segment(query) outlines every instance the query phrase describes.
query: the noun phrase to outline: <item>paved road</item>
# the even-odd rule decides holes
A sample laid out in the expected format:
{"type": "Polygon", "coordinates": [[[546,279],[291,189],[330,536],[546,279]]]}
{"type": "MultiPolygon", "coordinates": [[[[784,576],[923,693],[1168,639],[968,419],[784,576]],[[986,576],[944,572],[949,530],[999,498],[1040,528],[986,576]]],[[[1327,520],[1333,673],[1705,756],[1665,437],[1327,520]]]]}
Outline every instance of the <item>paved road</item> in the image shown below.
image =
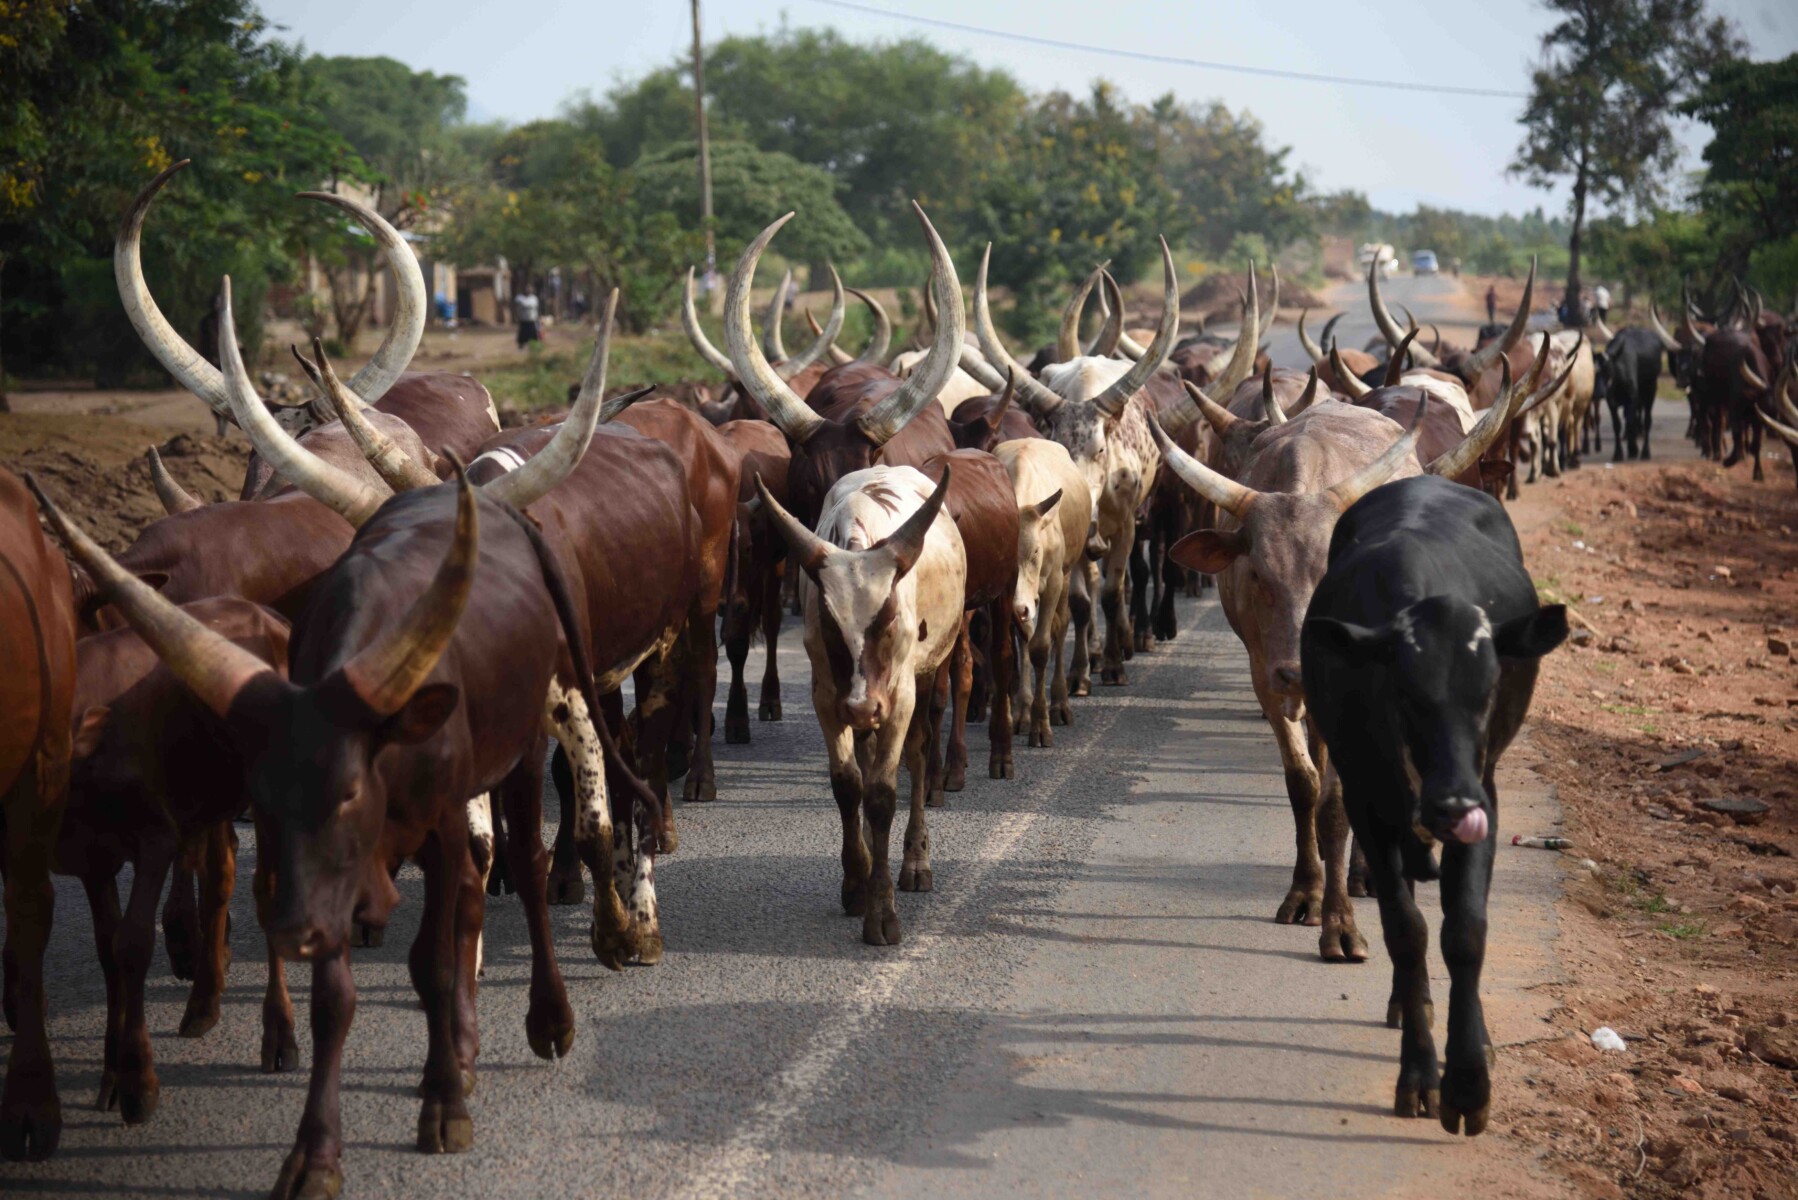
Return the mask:
{"type": "MultiPolygon", "coordinates": [[[[1419,322],[1426,325],[1434,322],[1443,328],[1446,343],[1472,345],[1472,329],[1484,320],[1483,304],[1467,292],[1463,281],[1447,275],[1421,276],[1402,275],[1381,282],[1382,295],[1397,319],[1403,321],[1401,305],[1408,306],[1419,322]]],[[[1345,314],[1333,332],[1339,347],[1359,349],[1377,333],[1367,301],[1365,280],[1332,283],[1318,295],[1323,304],[1307,319],[1307,333],[1316,341],[1325,323],[1338,311],[1345,314]]],[[[1297,339],[1296,326],[1282,320],[1267,337],[1269,352],[1276,366],[1304,369],[1312,365],[1297,339]]],[[[1533,318],[1543,328],[1553,322],[1545,313],[1533,318]]]]}
{"type": "MultiPolygon", "coordinates": [[[[580,1026],[572,1056],[554,1065],[533,1058],[521,1033],[527,944],[515,904],[489,910],[474,1151],[432,1159],[412,1151],[424,1030],[403,965],[421,893],[411,869],[385,947],[356,956],[360,1000],[344,1075],[348,1187],[354,1196],[1073,1195],[1386,1195],[1519,1176],[1501,1139],[1456,1140],[1433,1124],[1388,1117],[1398,1038],[1381,1024],[1389,980],[1371,905],[1361,915],[1376,959],[1361,967],[1317,963],[1315,931],[1271,924],[1289,872],[1291,831],[1274,747],[1251,699],[1241,649],[1209,602],[1186,604],[1181,639],[1132,663],[1133,684],[1082,700],[1055,750],[1020,750],[1017,781],[975,781],[932,818],[937,892],[899,897],[908,939],[896,951],[867,948],[837,906],[837,824],[795,637],[782,650],[787,722],[756,726],[754,746],[719,748],[720,803],[681,810],[682,848],[658,872],[669,952],[662,965],[611,975],[589,959],[581,911],[556,909],[559,941],[580,1026]]],[[[185,993],[157,954],[149,1011],[164,1092],[153,1123],[132,1130],[88,1107],[98,1080],[102,1000],[82,895],[64,880],[51,956],[53,1032],[68,1122],[60,1157],[45,1165],[0,1164],[0,1195],[257,1196],[271,1183],[301,1110],[305,1076],[257,1073],[260,962],[247,895],[235,907],[238,959],[220,1026],[199,1042],[174,1037],[185,993]]],[[[1552,974],[1554,855],[1501,849],[1487,992],[1500,1045],[1534,1036],[1542,1016],[1527,988],[1552,974]]],[[[1505,783],[1505,830],[1553,828],[1554,804],[1515,769],[1505,783]]]]}

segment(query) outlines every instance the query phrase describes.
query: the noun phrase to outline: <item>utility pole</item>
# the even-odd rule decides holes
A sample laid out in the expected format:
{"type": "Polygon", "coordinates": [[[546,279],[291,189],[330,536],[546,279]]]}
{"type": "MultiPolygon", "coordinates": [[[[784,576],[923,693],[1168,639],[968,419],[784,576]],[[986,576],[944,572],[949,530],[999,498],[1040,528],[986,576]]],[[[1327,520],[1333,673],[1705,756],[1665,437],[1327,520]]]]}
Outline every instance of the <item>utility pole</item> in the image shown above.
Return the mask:
{"type": "Polygon", "coordinates": [[[713,311],[717,311],[722,297],[720,291],[714,287],[716,279],[716,252],[713,225],[712,191],[708,133],[705,103],[704,64],[700,16],[700,0],[691,0],[693,39],[693,70],[700,180],[701,214],[706,250],[705,285],[713,311]]]}

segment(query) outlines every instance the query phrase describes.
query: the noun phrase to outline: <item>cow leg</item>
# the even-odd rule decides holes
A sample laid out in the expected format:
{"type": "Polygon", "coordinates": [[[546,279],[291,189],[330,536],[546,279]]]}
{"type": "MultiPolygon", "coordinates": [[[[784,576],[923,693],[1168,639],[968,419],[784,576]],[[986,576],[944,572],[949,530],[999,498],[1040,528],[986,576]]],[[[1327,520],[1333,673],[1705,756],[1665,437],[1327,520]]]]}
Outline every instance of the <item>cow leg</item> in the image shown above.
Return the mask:
{"type": "Polygon", "coordinates": [[[766,654],[766,664],[761,686],[758,718],[763,721],[782,721],[782,711],[777,657],[778,643],[783,614],[779,599],[779,592],[783,575],[782,571],[772,570],[767,572],[764,584],[765,596],[761,609],[763,642],[766,654]]]}
{"type": "MultiPolygon", "coordinates": [[[[576,786],[565,751],[559,742],[551,760],[551,772],[559,802],[559,819],[547,881],[548,903],[556,906],[580,904],[584,897],[584,884],[574,836],[576,825],[576,786]]],[[[509,834],[512,840],[521,835],[513,829],[509,834]]]]}
{"type": "MultiPolygon", "coordinates": [[[[510,831],[504,847],[508,869],[522,908],[531,948],[531,980],[525,1023],[528,1044],[538,1057],[551,1060],[566,1055],[573,1043],[575,1023],[556,955],[546,893],[547,856],[541,842],[542,802],[542,757],[540,751],[522,758],[494,792],[510,831]]],[[[613,890],[610,862],[589,866],[597,893],[609,892],[621,923],[623,914],[613,890]]],[[[560,743],[572,747],[585,745],[572,731],[559,723],[553,728],[560,743]]],[[[609,858],[611,820],[604,795],[600,796],[609,858]]]]}
{"type": "MultiPolygon", "coordinates": [[[[866,736],[869,740],[868,762],[864,770],[863,806],[871,855],[867,909],[864,915],[863,939],[868,945],[898,945],[902,936],[890,863],[890,833],[896,810],[897,775],[916,706],[916,688],[895,688],[894,711],[879,728],[866,736]]],[[[919,827],[922,832],[922,813],[918,814],[919,827]]]]}
{"type": "Polygon", "coordinates": [[[1295,863],[1291,885],[1274,918],[1278,923],[1322,926],[1324,917],[1324,866],[1318,850],[1317,815],[1321,788],[1319,774],[1307,750],[1303,726],[1281,716],[1280,698],[1265,691],[1257,673],[1256,691],[1279,748],[1295,829],[1295,863]]]}
{"type": "Polygon", "coordinates": [[[1151,545],[1152,534],[1147,522],[1139,521],[1134,523],[1131,553],[1127,562],[1127,575],[1130,593],[1129,616],[1129,634],[1124,647],[1125,659],[1131,658],[1134,652],[1148,652],[1152,647],[1152,634],[1150,629],[1151,545]]]}
{"type": "Polygon", "coordinates": [[[1062,602],[1055,614],[1055,623],[1049,635],[1052,654],[1052,677],[1050,683],[1050,723],[1066,726],[1071,725],[1071,712],[1069,682],[1063,665],[1068,631],[1071,621],[1071,589],[1072,575],[1065,582],[1062,602]]]}
{"type": "Polygon", "coordinates": [[[967,759],[966,736],[967,709],[972,685],[972,655],[970,633],[970,614],[964,613],[950,661],[949,674],[952,705],[952,712],[948,748],[943,767],[942,791],[959,793],[965,786],[967,759]]]}
{"type": "MultiPolygon", "coordinates": [[[[749,744],[751,740],[749,722],[745,671],[752,635],[747,604],[733,601],[724,607],[723,641],[730,670],[730,681],[727,697],[725,724],[726,745],[749,744]]],[[[759,581],[751,580],[750,587],[759,586],[759,581]]]]}
{"type": "Polygon", "coordinates": [[[1012,619],[1011,597],[1009,593],[990,604],[987,613],[987,659],[990,671],[991,716],[988,723],[989,743],[989,778],[1008,779],[1015,777],[1012,752],[1013,728],[1011,705],[1014,676],[1017,667],[1011,633],[1012,619]]]}
{"type": "MultiPolygon", "coordinates": [[[[617,843],[601,741],[580,690],[552,681],[546,702],[545,724],[556,739],[568,774],[567,791],[573,798],[572,837],[579,859],[594,881],[595,897],[589,938],[596,959],[615,971],[635,956],[630,921],[619,895],[614,870],[617,843]]],[[[546,947],[552,946],[546,911],[542,930],[532,928],[533,962],[533,1006],[543,1004],[536,1026],[543,1034],[545,1048],[563,1037],[572,1038],[572,1016],[552,954],[546,970],[539,972],[538,936],[546,947]]],[[[522,761],[505,787],[517,787],[519,795],[506,794],[504,801],[509,822],[521,821],[533,829],[541,824],[541,806],[530,793],[532,776],[540,780],[540,772],[530,772],[522,761]]],[[[524,853],[513,858],[514,866],[535,873],[539,868],[539,855],[524,853]]],[[[533,920],[530,902],[526,903],[527,924],[533,920]]],[[[520,840],[517,828],[508,844],[520,840]]],[[[538,1050],[540,1057],[556,1057],[538,1050]]],[[[534,1027],[527,1015],[527,1029],[534,1027]]]]}
{"type": "Polygon", "coordinates": [[[862,833],[861,814],[863,779],[852,730],[836,722],[831,701],[819,686],[815,675],[813,691],[813,704],[824,738],[827,751],[832,792],[838,808],[842,827],[841,863],[842,867],[841,902],[846,915],[861,917],[866,911],[871,858],[862,833]]]}
{"type": "Polygon", "coordinates": [[[81,876],[92,919],[96,952],[106,989],[107,1007],[103,1054],[103,1072],[95,1103],[96,1111],[113,1111],[117,1106],[117,1084],[120,1040],[123,1028],[124,1008],[116,952],[121,916],[117,893],[116,870],[91,868],[81,876]]]}
{"type": "Polygon", "coordinates": [[[1658,379],[1650,382],[1649,386],[1641,392],[1637,401],[1632,410],[1635,422],[1639,428],[1640,459],[1646,461],[1650,459],[1651,433],[1655,400],[1655,394],[1658,389],[1658,379]]]}
{"type": "Polygon", "coordinates": [[[1128,683],[1128,675],[1124,667],[1125,649],[1129,645],[1130,633],[1123,592],[1133,544],[1126,531],[1113,540],[1103,560],[1100,598],[1106,626],[1100,683],[1111,686],[1121,686],[1128,683]]]}
{"type": "Polygon", "coordinates": [[[929,842],[925,810],[925,797],[929,783],[926,744],[936,737],[940,711],[934,704],[935,683],[933,674],[918,678],[914,685],[918,694],[903,750],[911,785],[909,814],[904,839],[902,864],[898,879],[899,891],[926,892],[933,890],[933,876],[929,856],[929,842]]]}
{"type": "MultiPolygon", "coordinates": [[[[266,1074],[293,1070],[297,1067],[299,1058],[294,1015],[285,977],[284,963],[271,944],[267,944],[267,977],[262,1015],[261,1071],[266,1074]]],[[[268,911],[273,899],[275,880],[269,857],[259,852],[252,885],[260,926],[266,928],[268,911]]],[[[258,847],[267,845],[258,834],[258,847]]]]}
{"type": "MultiPolygon", "coordinates": [[[[621,822],[620,853],[615,857],[614,878],[618,893],[628,898],[625,902],[630,922],[634,961],[647,966],[659,962],[665,950],[659,927],[659,908],[654,885],[654,858],[660,844],[656,816],[642,800],[631,798],[629,802],[632,815],[621,822]]],[[[622,787],[613,787],[614,794],[623,793],[622,787]]]]}
{"type": "Polygon", "coordinates": [[[1089,652],[1093,614],[1092,607],[1091,564],[1082,559],[1072,570],[1069,592],[1069,612],[1073,633],[1073,645],[1070,651],[1065,690],[1072,698],[1090,695],[1090,671],[1098,665],[1089,652]]]}
{"type": "Polygon", "coordinates": [[[115,939],[115,953],[122,1006],[122,1022],[118,1044],[117,1103],[126,1124],[140,1124],[149,1120],[158,1105],[159,1089],[144,1009],[146,978],[154,952],[156,906],[179,846],[171,833],[145,837],[138,847],[129,899],[115,939]]]}
{"type": "Polygon", "coordinates": [[[285,1160],[271,1194],[271,1200],[301,1200],[317,1196],[336,1196],[342,1188],[341,1156],[342,1148],[340,1091],[342,1050],[355,1012],[356,994],[346,947],[335,956],[314,960],[311,996],[311,1022],[313,1037],[312,1066],[307,1099],[293,1149],[285,1160]]]}
{"type": "Polygon", "coordinates": [[[689,647],[682,680],[688,714],[687,723],[693,733],[693,750],[683,789],[683,801],[688,802],[708,802],[716,800],[716,784],[712,745],[713,726],[715,719],[713,701],[716,689],[717,674],[716,613],[702,611],[693,613],[688,622],[689,647]]]}
{"type": "MultiPolygon", "coordinates": [[[[473,854],[466,851],[459,860],[449,865],[460,872],[461,880],[456,896],[454,913],[455,929],[454,989],[452,998],[453,1038],[456,1058],[460,1068],[463,1096],[472,1095],[475,1090],[475,1066],[480,1047],[476,999],[486,894],[473,854]]],[[[467,823],[463,820],[463,843],[467,848],[467,823]]],[[[541,761],[541,746],[537,758],[541,761]]]]}
{"type": "MultiPolygon", "coordinates": [[[[1187,588],[1188,573],[1185,568],[1173,560],[1169,551],[1179,536],[1179,506],[1168,503],[1159,519],[1159,531],[1158,542],[1160,587],[1155,620],[1155,637],[1164,641],[1174,640],[1178,633],[1176,597],[1187,588]]],[[[1196,587],[1191,594],[1197,594],[1196,587]]]]}
{"type": "MultiPolygon", "coordinates": [[[[1613,433],[1613,462],[1624,461],[1624,443],[1626,426],[1624,405],[1612,402],[1609,406],[1613,433]]],[[[1627,422],[1629,446],[1629,459],[1636,458],[1634,420],[1632,415],[1627,422]]]]}
{"type": "Polygon", "coordinates": [[[1356,831],[1366,846],[1380,906],[1383,938],[1393,966],[1393,990],[1387,1013],[1387,1025],[1402,1028],[1400,1071],[1394,1094],[1394,1113],[1401,1117],[1437,1116],[1439,1108],[1440,1078],[1432,1029],[1434,1015],[1428,985],[1428,928],[1416,904],[1413,885],[1403,878],[1400,848],[1391,832],[1366,821],[1367,828],[1356,831]]]}
{"type": "Polygon", "coordinates": [[[1351,845],[1348,878],[1348,893],[1351,898],[1366,898],[1374,895],[1366,854],[1358,837],[1351,839],[1351,845]]]}
{"type": "Polygon", "coordinates": [[[195,897],[196,873],[191,851],[198,848],[184,844],[174,863],[172,884],[162,911],[165,950],[168,956],[172,973],[180,981],[194,980],[200,944],[198,909],[195,897]]]}
{"type": "Polygon", "coordinates": [[[970,654],[970,688],[964,725],[968,723],[978,724],[988,719],[989,690],[993,680],[992,653],[987,637],[987,622],[985,610],[977,609],[966,615],[964,621],[967,631],[970,654]]]}
{"type": "Polygon", "coordinates": [[[653,657],[635,672],[637,704],[631,718],[637,727],[636,743],[639,773],[660,800],[662,811],[657,825],[665,834],[664,850],[671,853],[678,846],[678,837],[675,831],[668,782],[674,776],[669,754],[679,723],[679,683],[676,654],[679,649],[678,640],[676,647],[663,654],[653,657]]]}
{"type": "Polygon", "coordinates": [[[1029,647],[1039,629],[1046,633],[1049,626],[1049,617],[1046,609],[1040,607],[1037,627],[1027,632],[1015,618],[1010,624],[1010,635],[1013,641],[1013,658],[1017,668],[1014,674],[1012,713],[1014,733],[1029,733],[1033,703],[1032,694],[1033,678],[1023,665],[1029,661],[1029,647]]]}
{"type": "MultiPolygon", "coordinates": [[[[490,794],[484,792],[470,799],[466,805],[470,856],[483,893],[487,891],[495,860],[495,841],[492,799],[490,794]]],[[[474,973],[477,978],[484,975],[484,941],[477,936],[473,950],[474,973]]]]}
{"type": "MultiPolygon", "coordinates": [[[[929,807],[942,807],[946,804],[945,789],[945,766],[941,736],[931,738],[926,747],[927,774],[928,782],[926,802],[929,807]]],[[[949,711],[954,683],[954,665],[953,656],[938,668],[934,676],[931,692],[931,703],[939,715],[938,728],[940,733],[940,714],[949,711]]],[[[865,738],[857,742],[858,752],[862,759],[866,759],[865,738]]],[[[862,777],[867,779],[867,762],[862,761],[862,777]]]]}
{"type": "Polygon", "coordinates": [[[235,887],[237,838],[230,820],[215,823],[204,831],[203,852],[205,856],[200,877],[200,926],[202,934],[202,951],[179,1031],[181,1037],[199,1037],[210,1031],[219,1020],[220,1002],[231,957],[229,942],[229,904],[235,887]]]}
{"type": "Polygon", "coordinates": [[[471,1084],[465,1080],[456,1038],[458,909],[465,873],[472,869],[466,844],[466,816],[460,812],[445,817],[420,848],[416,858],[424,876],[425,894],[418,932],[408,956],[409,975],[426,1015],[427,1053],[420,1089],[422,1101],[417,1127],[417,1148],[423,1153],[456,1153],[469,1149],[473,1140],[473,1125],[463,1097],[471,1084]]]}
{"type": "Polygon", "coordinates": [[[1317,762],[1324,764],[1323,780],[1317,814],[1317,839],[1325,870],[1324,914],[1320,939],[1320,957],[1326,962],[1365,962],[1368,956],[1367,942],[1359,932],[1346,885],[1346,863],[1349,835],[1340,782],[1335,772],[1328,767],[1327,749],[1318,740],[1315,744],[1317,762]]]}
{"type": "Polygon", "coordinates": [[[1446,1131],[1474,1136],[1484,1131],[1488,1122],[1491,1086],[1489,1070],[1495,1057],[1484,1019],[1479,987],[1487,936],[1487,904],[1498,829],[1495,781],[1489,766],[1485,780],[1488,796],[1489,835],[1476,844],[1444,843],[1441,862],[1442,952],[1451,978],[1446,1049],[1447,1067],[1441,1079],[1440,1119],[1446,1131]]]}
{"type": "Polygon", "coordinates": [[[4,814],[6,950],[10,1026],[15,1030],[0,1098],[0,1157],[13,1161],[46,1159],[55,1152],[63,1124],[46,1030],[43,961],[54,913],[54,893],[49,876],[49,859],[61,813],[61,803],[46,803],[40,796],[34,772],[28,767],[25,776],[0,802],[0,814],[4,814]]]}

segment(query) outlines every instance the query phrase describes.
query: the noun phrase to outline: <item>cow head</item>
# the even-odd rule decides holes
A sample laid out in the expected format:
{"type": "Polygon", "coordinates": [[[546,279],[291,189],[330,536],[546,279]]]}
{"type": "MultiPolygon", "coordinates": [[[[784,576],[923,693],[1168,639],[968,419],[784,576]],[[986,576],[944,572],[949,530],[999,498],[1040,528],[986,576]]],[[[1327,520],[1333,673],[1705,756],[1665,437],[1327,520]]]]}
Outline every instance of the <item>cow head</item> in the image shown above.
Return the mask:
{"type": "Polygon", "coordinates": [[[1484,777],[1488,726],[1497,700],[1502,661],[1536,660],[1560,645],[1569,632],[1564,605],[1547,606],[1494,627],[1484,610],[1457,598],[1434,595],[1407,606],[1381,627],[1370,627],[1321,616],[1305,622],[1304,637],[1308,654],[1320,649],[1357,669],[1382,672],[1397,700],[1392,717],[1402,730],[1405,769],[1413,787],[1414,822],[1439,839],[1475,843],[1487,836],[1484,777]]]}
{"type": "Polygon", "coordinates": [[[1019,568],[1014,593],[1014,613],[1026,637],[1033,636],[1039,614],[1048,539],[1060,536],[1059,517],[1050,516],[1061,502],[1063,492],[1058,488],[1053,494],[1036,503],[1019,506],[1019,540],[1018,547],[1019,568]]]}
{"type": "MultiPolygon", "coordinates": [[[[818,591],[815,619],[830,665],[837,720],[855,730],[877,729],[894,710],[898,689],[915,686],[905,668],[919,640],[926,635],[899,586],[921,558],[926,538],[945,500],[951,472],[946,465],[940,481],[927,500],[895,531],[866,548],[854,549],[836,545],[810,530],[782,507],[757,476],[757,488],[765,511],[818,591]]],[[[889,504],[894,500],[891,487],[877,481],[867,486],[883,488],[889,504]]]]}
{"type": "MultiPolygon", "coordinates": [[[[460,702],[456,685],[431,679],[467,602],[479,541],[475,494],[457,465],[455,529],[447,551],[422,592],[404,610],[378,602],[378,587],[355,606],[339,606],[320,616],[295,647],[295,674],[311,665],[319,677],[311,683],[292,683],[259,658],[172,604],[118,565],[38,492],[46,513],[71,550],[134,629],[196,697],[224,722],[246,765],[248,791],[275,866],[276,892],[265,923],[275,952],[299,959],[330,956],[345,946],[359,903],[372,897],[368,880],[387,809],[387,789],[397,766],[386,758],[393,748],[428,742],[444,725],[460,702]]],[[[397,767],[402,776],[433,769],[429,758],[397,767]]],[[[440,504],[440,495],[420,494],[413,503],[440,504]]]]}

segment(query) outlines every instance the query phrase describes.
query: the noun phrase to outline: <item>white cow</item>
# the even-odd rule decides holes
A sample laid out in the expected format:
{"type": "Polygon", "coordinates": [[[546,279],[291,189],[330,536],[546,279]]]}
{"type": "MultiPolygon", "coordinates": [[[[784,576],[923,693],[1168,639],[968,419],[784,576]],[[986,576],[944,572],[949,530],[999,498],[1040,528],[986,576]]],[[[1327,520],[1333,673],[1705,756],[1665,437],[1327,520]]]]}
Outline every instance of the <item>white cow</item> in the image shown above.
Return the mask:
{"type": "Polygon", "coordinates": [[[1091,505],[1090,491],[1083,476],[1064,447],[1047,439],[1025,438],[1000,443],[993,452],[1011,476],[1020,514],[1019,565],[1014,604],[1016,619],[1028,644],[1034,691],[1027,699],[1024,674],[1020,669],[1014,710],[1017,732],[1028,731],[1030,747],[1053,745],[1050,724],[1071,724],[1066,678],[1061,661],[1070,616],[1068,599],[1072,572],[1082,558],[1091,505]],[[1052,685],[1047,683],[1053,654],[1052,685]],[[1053,687],[1052,703],[1046,690],[1053,687]]]}

